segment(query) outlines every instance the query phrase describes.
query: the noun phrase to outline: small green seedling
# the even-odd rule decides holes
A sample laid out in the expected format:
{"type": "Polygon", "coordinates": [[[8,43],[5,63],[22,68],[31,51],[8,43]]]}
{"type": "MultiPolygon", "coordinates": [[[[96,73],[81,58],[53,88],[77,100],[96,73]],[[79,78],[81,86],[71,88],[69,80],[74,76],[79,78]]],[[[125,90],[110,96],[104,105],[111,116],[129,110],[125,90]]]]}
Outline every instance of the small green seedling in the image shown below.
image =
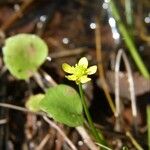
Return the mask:
{"type": "Polygon", "coordinates": [[[46,93],[44,98],[41,100],[40,104],[40,108],[56,121],[63,123],[69,126],[74,127],[83,125],[84,117],[83,119],[82,110],[82,105],[79,94],[76,91],[76,90],[71,87],[67,85],[66,85],[61,84],[54,87],[48,89],[46,93]]]}
{"type": "Polygon", "coordinates": [[[83,125],[84,120],[83,116],[82,105],[80,97],[76,90],[71,87],[67,85],[66,85],[61,84],[54,87],[49,88],[46,92],[46,94],[39,94],[30,96],[26,103],[26,107],[31,111],[36,112],[42,111],[46,112],[49,117],[54,119],[56,121],[67,125],[73,127],[79,126],[83,125]]]}
{"type": "Polygon", "coordinates": [[[45,42],[39,37],[35,35],[31,34],[19,34],[14,36],[13,36],[6,39],[5,44],[3,48],[3,56],[4,62],[6,66],[13,76],[14,75],[16,78],[21,79],[27,79],[33,75],[37,70],[39,66],[43,64],[48,54],[48,48],[45,42]]]}
{"type": "Polygon", "coordinates": [[[27,108],[31,111],[35,112],[39,112],[40,110],[40,102],[44,97],[46,95],[42,94],[36,94],[38,95],[34,95],[30,96],[26,103],[26,108],[27,108]]]}

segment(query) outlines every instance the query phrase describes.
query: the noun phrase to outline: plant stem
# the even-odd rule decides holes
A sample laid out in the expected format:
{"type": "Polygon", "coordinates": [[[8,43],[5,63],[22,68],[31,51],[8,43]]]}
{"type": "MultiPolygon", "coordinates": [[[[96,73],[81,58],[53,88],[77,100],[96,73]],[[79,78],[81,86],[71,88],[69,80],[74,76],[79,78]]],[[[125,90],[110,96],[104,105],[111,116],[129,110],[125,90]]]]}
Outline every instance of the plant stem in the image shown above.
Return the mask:
{"type": "Polygon", "coordinates": [[[148,134],[148,150],[150,150],[150,105],[148,105],[147,108],[147,120],[148,134]]]}
{"type": "Polygon", "coordinates": [[[123,23],[120,16],[119,12],[114,2],[114,0],[111,0],[110,3],[111,10],[114,17],[118,24],[118,25],[120,32],[124,39],[124,41],[128,48],[130,53],[131,53],[131,55],[133,58],[139,70],[144,77],[148,79],[150,78],[150,76],[149,72],[146,67],[138,52],[137,53],[137,49],[127,29],[123,23]]]}
{"type": "Polygon", "coordinates": [[[98,66],[99,80],[102,81],[102,87],[108,102],[113,113],[114,115],[115,113],[115,107],[112,99],[109,93],[108,88],[108,87],[105,76],[104,71],[102,56],[101,43],[101,36],[100,29],[100,25],[98,21],[98,16],[96,19],[96,25],[95,36],[96,50],[96,54],[97,62],[102,62],[97,64],[98,66]]]}
{"type": "Polygon", "coordinates": [[[87,120],[91,129],[91,131],[96,140],[96,142],[101,143],[103,143],[104,142],[102,138],[100,138],[100,137],[97,130],[96,129],[92,120],[89,112],[88,109],[84,96],[81,82],[79,85],[79,90],[81,98],[82,103],[85,113],[85,114],[87,118],[87,120]]]}
{"type": "Polygon", "coordinates": [[[132,143],[135,147],[137,150],[144,150],[139,144],[138,142],[137,144],[137,142],[129,131],[127,131],[126,134],[126,136],[130,139],[132,143]]]}

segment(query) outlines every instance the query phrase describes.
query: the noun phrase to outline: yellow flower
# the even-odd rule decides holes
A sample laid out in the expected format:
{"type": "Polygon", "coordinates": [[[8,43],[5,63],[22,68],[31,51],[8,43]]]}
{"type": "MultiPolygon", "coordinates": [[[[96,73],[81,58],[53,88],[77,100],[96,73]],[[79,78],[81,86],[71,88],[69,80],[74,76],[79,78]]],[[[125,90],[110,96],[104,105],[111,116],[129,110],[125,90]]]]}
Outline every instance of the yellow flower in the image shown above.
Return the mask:
{"type": "Polygon", "coordinates": [[[84,57],[80,59],[77,65],[76,63],[75,66],[70,66],[69,64],[65,63],[62,65],[63,70],[67,73],[72,74],[70,75],[66,75],[65,77],[69,80],[75,81],[77,84],[81,83],[85,83],[91,80],[92,79],[87,76],[90,75],[94,74],[97,70],[97,66],[95,65],[88,68],[88,61],[86,57],[84,57]]]}

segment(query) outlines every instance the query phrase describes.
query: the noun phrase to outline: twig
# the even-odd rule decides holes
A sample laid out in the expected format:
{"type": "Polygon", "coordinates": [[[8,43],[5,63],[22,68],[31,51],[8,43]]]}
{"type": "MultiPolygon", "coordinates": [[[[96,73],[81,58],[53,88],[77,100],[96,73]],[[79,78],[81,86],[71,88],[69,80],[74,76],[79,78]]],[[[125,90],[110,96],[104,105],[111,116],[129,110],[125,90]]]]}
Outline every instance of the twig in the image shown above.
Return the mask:
{"type": "Polygon", "coordinates": [[[99,143],[95,143],[106,150],[112,150],[112,149],[99,143]]]}
{"type": "Polygon", "coordinates": [[[43,118],[49,125],[57,130],[68,144],[72,149],[73,150],[77,150],[77,148],[75,146],[65,134],[58,126],[47,117],[45,116],[43,116],[43,118]]]}
{"type": "Polygon", "coordinates": [[[42,78],[40,74],[37,72],[35,73],[34,73],[33,77],[37,83],[40,88],[44,91],[46,90],[43,82],[42,83],[42,78]]]}
{"type": "Polygon", "coordinates": [[[133,120],[133,124],[134,122],[136,128],[137,124],[137,109],[136,100],[134,86],[133,78],[132,73],[129,62],[126,55],[123,50],[119,50],[117,55],[116,57],[115,74],[115,96],[116,110],[115,115],[116,119],[119,119],[121,115],[121,109],[120,98],[119,79],[119,73],[120,69],[121,57],[122,57],[125,64],[125,65],[128,75],[129,88],[130,94],[131,104],[132,110],[133,120]]]}
{"type": "Polygon", "coordinates": [[[43,139],[40,144],[36,147],[36,150],[42,150],[45,145],[48,141],[50,137],[50,136],[49,132],[43,139]]]}
{"type": "Polygon", "coordinates": [[[33,113],[33,114],[42,116],[44,120],[48,123],[60,133],[68,144],[72,149],[73,150],[77,150],[77,149],[74,145],[65,134],[54,122],[48,119],[46,115],[41,113],[35,112],[33,112],[25,108],[18,106],[10,104],[2,103],[0,103],[0,107],[4,107],[17,110],[20,111],[29,113],[33,113]]]}
{"type": "Polygon", "coordinates": [[[96,48],[96,52],[97,62],[101,62],[101,63],[98,63],[99,79],[100,79],[102,83],[102,87],[103,89],[109,104],[111,109],[114,114],[115,114],[115,107],[111,97],[109,93],[108,86],[106,82],[105,76],[104,73],[104,69],[102,63],[102,57],[101,44],[100,28],[100,26],[97,19],[96,20],[96,25],[95,36],[96,48]]]}
{"type": "Polygon", "coordinates": [[[137,150],[144,150],[137,142],[129,131],[127,131],[126,134],[126,136],[130,139],[132,143],[135,147],[137,150]]]}
{"type": "Polygon", "coordinates": [[[41,116],[44,116],[45,114],[38,112],[34,112],[22,107],[10,104],[6,103],[0,103],[0,107],[3,107],[12,109],[24,112],[33,114],[41,116]]]}
{"type": "Polygon", "coordinates": [[[22,5],[18,11],[13,14],[10,18],[11,19],[9,19],[1,26],[0,30],[4,32],[16,21],[19,17],[23,15],[23,13],[25,10],[34,0],[26,0],[22,5]]]}
{"type": "Polygon", "coordinates": [[[45,79],[49,84],[49,87],[51,85],[52,86],[56,86],[57,84],[49,74],[42,70],[42,73],[45,79]]]}
{"type": "Polygon", "coordinates": [[[50,136],[49,132],[43,139],[40,144],[36,147],[36,150],[42,150],[45,145],[48,141],[50,137],[50,136]]]}
{"type": "Polygon", "coordinates": [[[99,149],[94,143],[91,138],[88,134],[86,130],[84,130],[86,129],[81,126],[78,127],[76,127],[76,129],[81,136],[84,142],[88,147],[90,150],[99,150],[99,149]]]}
{"type": "MultiPolygon", "coordinates": [[[[57,141],[56,139],[55,148],[57,150],[63,149],[63,148],[65,146],[64,143],[64,139],[61,135],[61,133],[60,135],[58,131],[56,134],[57,141]]],[[[59,126],[63,131],[63,125],[61,124],[59,126]]],[[[68,147],[67,145],[67,148],[64,148],[65,149],[69,148],[68,147]]],[[[66,134],[67,134],[67,133],[66,132],[66,134]]],[[[72,141],[72,143],[73,143],[73,142],[72,141]]]]}
{"type": "MultiPolygon", "coordinates": [[[[124,61],[125,65],[125,66],[127,70],[128,75],[129,87],[131,102],[132,112],[133,118],[133,122],[135,126],[135,130],[137,126],[137,111],[136,100],[134,88],[134,85],[132,73],[129,62],[126,55],[123,50],[119,50],[119,51],[116,57],[115,74],[115,97],[116,107],[116,111],[115,115],[116,119],[119,119],[121,114],[120,100],[119,95],[119,71],[120,69],[121,55],[124,61]]],[[[132,143],[137,149],[138,150],[143,150],[143,149],[137,142],[133,137],[131,133],[128,131],[126,131],[126,135],[128,136],[132,143]]]]}
{"type": "Polygon", "coordinates": [[[76,55],[80,55],[86,51],[85,47],[81,47],[81,48],[70,49],[59,51],[61,52],[55,52],[50,54],[50,56],[52,59],[56,59],[59,58],[72,56],[76,55]]]}
{"type": "Polygon", "coordinates": [[[141,38],[143,40],[149,43],[150,43],[150,36],[146,35],[142,30],[139,34],[139,35],[141,38]]]}

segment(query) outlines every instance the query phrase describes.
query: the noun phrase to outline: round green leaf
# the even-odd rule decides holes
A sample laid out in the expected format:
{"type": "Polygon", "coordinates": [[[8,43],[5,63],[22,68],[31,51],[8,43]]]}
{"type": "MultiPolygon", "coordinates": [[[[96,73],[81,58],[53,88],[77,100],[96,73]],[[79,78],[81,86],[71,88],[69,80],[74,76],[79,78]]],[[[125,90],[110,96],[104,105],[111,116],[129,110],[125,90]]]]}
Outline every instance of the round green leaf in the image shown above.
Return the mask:
{"type": "Polygon", "coordinates": [[[82,109],[82,104],[80,98],[80,97],[76,91],[71,87],[66,85],[61,84],[49,89],[48,89],[44,98],[40,103],[41,110],[42,110],[55,120],[61,123],[63,123],[69,126],[73,127],[78,126],[83,124],[83,120],[82,109]]]}
{"type": "Polygon", "coordinates": [[[44,98],[45,95],[43,94],[36,94],[38,95],[34,95],[30,96],[26,103],[26,107],[31,111],[36,112],[40,111],[40,106],[39,105],[40,101],[44,98]]]}
{"type": "Polygon", "coordinates": [[[45,61],[48,54],[48,48],[45,42],[39,37],[35,35],[31,34],[19,34],[14,36],[13,36],[6,39],[5,44],[3,48],[3,55],[5,64],[8,69],[11,73],[13,75],[19,79],[27,79],[35,73],[40,65],[45,61]]]}

